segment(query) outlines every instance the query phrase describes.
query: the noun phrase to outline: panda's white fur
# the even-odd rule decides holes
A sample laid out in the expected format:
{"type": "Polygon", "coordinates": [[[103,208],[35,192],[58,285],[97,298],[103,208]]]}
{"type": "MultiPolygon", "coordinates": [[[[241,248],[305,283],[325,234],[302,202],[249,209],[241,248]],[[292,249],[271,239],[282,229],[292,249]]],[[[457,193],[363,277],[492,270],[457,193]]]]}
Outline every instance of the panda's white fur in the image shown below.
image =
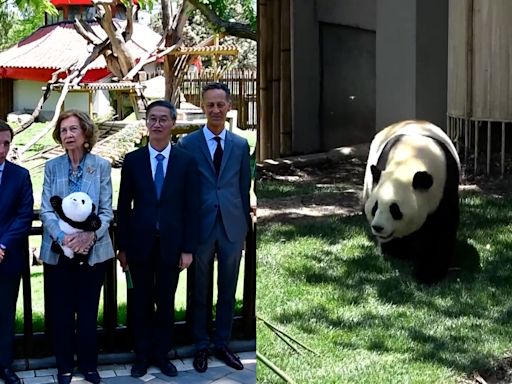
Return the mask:
{"type": "MultiPolygon", "coordinates": [[[[82,222],[86,220],[93,211],[93,204],[92,200],[88,194],[83,192],[75,192],[69,194],[62,199],[62,209],[64,214],[73,221],[78,222],[82,222]]],[[[59,228],[66,234],[72,234],[81,232],[81,230],[73,227],[63,220],[59,218],[59,228]]],[[[62,246],[64,254],[68,257],[73,259],[74,253],[72,249],[66,246],[62,246]]]]}
{"type": "Polygon", "coordinates": [[[391,125],[378,132],[372,141],[370,146],[364,182],[363,193],[363,201],[367,200],[373,186],[372,175],[369,167],[376,164],[386,144],[394,137],[398,135],[406,135],[416,137],[423,137],[427,136],[435,139],[441,142],[447,146],[456,161],[460,174],[460,163],[457,151],[451,140],[443,130],[435,125],[427,121],[417,120],[405,120],[391,125]]]}
{"type": "Polygon", "coordinates": [[[381,245],[383,253],[404,256],[416,259],[416,276],[420,281],[429,283],[439,280],[445,274],[454,255],[456,236],[459,219],[458,194],[460,163],[457,152],[451,141],[442,129],[428,122],[409,120],[391,125],[379,132],[371,143],[364,183],[363,198],[364,210],[372,232],[381,245]]]}
{"type": "Polygon", "coordinates": [[[431,138],[423,136],[404,136],[392,148],[389,153],[389,159],[378,183],[371,192],[365,205],[365,211],[367,218],[371,225],[373,233],[379,241],[385,242],[397,237],[402,237],[416,231],[423,225],[427,216],[436,210],[442,197],[446,177],[445,156],[442,150],[431,138]],[[428,172],[433,178],[433,185],[428,190],[417,190],[412,187],[414,175],[422,171],[428,172]],[[404,220],[394,220],[391,215],[389,206],[395,202],[399,202],[399,208],[403,215],[404,220]],[[372,216],[372,209],[377,201],[378,207],[376,213],[372,216]],[[378,232],[374,229],[375,227],[384,228],[378,232]]]}

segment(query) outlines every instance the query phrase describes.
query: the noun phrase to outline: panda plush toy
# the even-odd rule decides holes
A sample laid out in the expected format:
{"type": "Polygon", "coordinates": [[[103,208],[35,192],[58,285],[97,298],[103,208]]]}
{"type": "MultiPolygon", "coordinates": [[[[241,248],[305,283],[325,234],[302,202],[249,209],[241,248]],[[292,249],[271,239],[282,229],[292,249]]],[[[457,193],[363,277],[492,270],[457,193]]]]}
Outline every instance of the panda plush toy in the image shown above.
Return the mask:
{"type": "Polygon", "coordinates": [[[442,280],[454,260],[457,229],[459,222],[459,197],[458,193],[460,169],[460,161],[454,145],[442,129],[426,121],[409,120],[400,122],[387,127],[376,135],[370,146],[365,176],[363,194],[364,211],[371,228],[372,233],[379,243],[383,254],[404,259],[412,259],[414,263],[414,275],[419,282],[429,284],[442,280]]]}
{"type": "MultiPolygon", "coordinates": [[[[59,228],[66,234],[72,234],[83,231],[95,231],[99,229],[101,225],[101,221],[95,212],[95,206],[89,195],[83,192],[75,192],[69,194],[63,198],[59,196],[51,196],[50,201],[53,208],[59,217],[59,228]]],[[[52,249],[58,253],[63,252],[65,256],[72,258],[76,255],[68,246],[60,246],[56,241],[52,245],[52,249]]],[[[85,261],[87,255],[76,254],[81,262],[85,261]]]]}

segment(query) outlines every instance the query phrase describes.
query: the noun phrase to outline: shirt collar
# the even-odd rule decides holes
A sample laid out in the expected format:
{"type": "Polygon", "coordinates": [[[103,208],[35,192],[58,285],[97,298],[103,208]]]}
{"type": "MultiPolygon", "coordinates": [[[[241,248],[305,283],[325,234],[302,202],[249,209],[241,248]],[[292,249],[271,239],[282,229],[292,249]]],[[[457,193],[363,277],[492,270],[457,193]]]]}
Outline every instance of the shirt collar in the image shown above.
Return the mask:
{"type": "Polygon", "coordinates": [[[168,159],[170,155],[171,148],[171,144],[169,143],[162,151],[158,151],[154,149],[151,145],[150,143],[148,146],[151,159],[152,157],[153,159],[156,155],[160,153],[165,156],[166,159],[168,159]]]}
{"type": "MultiPolygon", "coordinates": [[[[203,133],[207,141],[212,139],[217,135],[215,135],[210,131],[206,125],[203,128],[203,133]]],[[[222,140],[225,141],[226,131],[224,128],[218,136],[221,137],[222,140]]]]}
{"type": "Polygon", "coordinates": [[[2,171],[4,170],[6,161],[5,161],[1,164],[0,165],[0,171],[4,172],[2,171]]]}

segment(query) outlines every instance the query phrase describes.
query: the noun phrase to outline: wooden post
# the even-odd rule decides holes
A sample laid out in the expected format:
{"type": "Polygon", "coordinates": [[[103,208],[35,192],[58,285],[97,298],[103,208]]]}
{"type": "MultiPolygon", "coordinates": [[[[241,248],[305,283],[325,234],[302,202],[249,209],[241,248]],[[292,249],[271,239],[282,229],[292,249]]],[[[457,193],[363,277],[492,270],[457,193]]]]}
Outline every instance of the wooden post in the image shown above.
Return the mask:
{"type": "Polygon", "coordinates": [[[272,96],[272,154],[273,159],[274,158],[280,157],[280,147],[281,129],[280,124],[281,120],[280,97],[280,90],[281,82],[280,75],[281,71],[280,66],[281,62],[280,57],[280,50],[281,36],[280,32],[281,28],[280,7],[280,1],[273,1],[272,14],[272,23],[273,27],[272,34],[272,96]]]}
{"type": "Polygon", "coordinates": [[[281,66],[281,89],[280,93],[281,107],[281,119],[280,123],[281,127],[280,148],[280,153],[285,156],[292,154],[292,122],[291,99],[291,55],[290,14],[290,0],[281,0],[281,52],[280,56],[281,66]]]}

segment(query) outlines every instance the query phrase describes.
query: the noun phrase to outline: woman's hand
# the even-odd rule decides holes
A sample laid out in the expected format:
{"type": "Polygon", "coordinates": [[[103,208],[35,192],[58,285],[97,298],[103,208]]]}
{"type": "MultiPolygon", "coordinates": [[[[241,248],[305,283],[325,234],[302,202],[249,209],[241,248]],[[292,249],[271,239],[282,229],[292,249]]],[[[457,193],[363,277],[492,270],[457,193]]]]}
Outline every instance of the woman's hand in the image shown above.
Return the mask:
{"type": "Polygon", "coordinates": [[[81,232],[65,236],[64,240],[64,244],[73,250],[73,252],[83,254],[87,254],[95,242],[95,233],[91,231],[81,232]]]}

